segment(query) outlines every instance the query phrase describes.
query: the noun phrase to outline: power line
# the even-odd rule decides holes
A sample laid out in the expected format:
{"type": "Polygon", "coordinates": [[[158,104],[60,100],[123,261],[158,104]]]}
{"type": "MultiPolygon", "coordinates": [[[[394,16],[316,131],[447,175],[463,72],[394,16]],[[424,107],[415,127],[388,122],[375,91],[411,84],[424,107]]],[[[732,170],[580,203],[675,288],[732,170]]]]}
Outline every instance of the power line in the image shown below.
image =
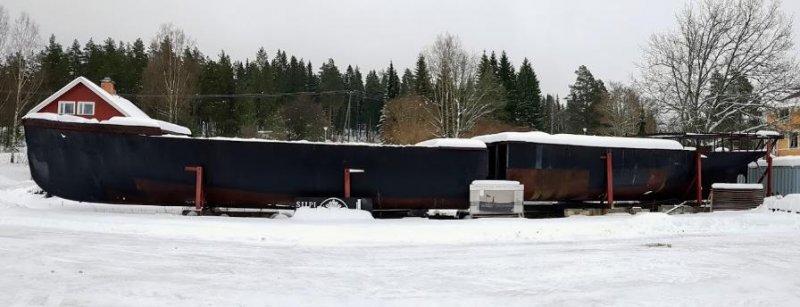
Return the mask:
{"type": "MultiPolygon", "coordinates": [[[[360,92],[362,91],[348,90],[336,90],[332,91],[308,92],[267,93],[251,93],[229,94],[204,94],[182,95],[177,95],[177,97],[184,98],[264,98],[275,97],[298,96],[317,96],[333,94],[348,94],[352,92],[360,92]]],[[[144,98],[157,97],[170,97],[170,95],[162,94],[136,94],[118,93],[119,96],[128,97],[144,98]]]]}

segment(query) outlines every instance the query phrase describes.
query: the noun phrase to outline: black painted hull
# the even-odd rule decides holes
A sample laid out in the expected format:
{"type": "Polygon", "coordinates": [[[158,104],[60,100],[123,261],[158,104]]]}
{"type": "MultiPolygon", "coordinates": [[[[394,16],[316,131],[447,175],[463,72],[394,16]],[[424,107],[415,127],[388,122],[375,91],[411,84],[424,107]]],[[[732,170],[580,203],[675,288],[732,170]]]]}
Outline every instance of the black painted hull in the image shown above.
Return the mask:
{"type": "Polygon", "coordinates": [[[704,196],[707,197],[711,190],[712,183],[737,183],[738,176],[742,175],[744,180],[747,176],[748,164],[757,160],[765,156],[765,151],[735,151],[733,152],[713,152],[705,153],[707,158],[703,160],[703,176],[702,180],[703,186],[704,196]]]}
{"type": "MultiPolygon", "coordinates": [[[[606,154],[606,148],[596,147],[530,143],[525,142],[501,142],[489,144],[490,160],[494,163],[489,167],[490,177],[494,179],[521,181],[525,187],[524,197],[526,201],[597,201],[603,199],[606,193],[606,162],[603,158],[606,154]]],[[[672,200],[687,199],[694,190],[693,183],[695,164],[695,151],[651,149],[611,148],[613,177],[614,200],[672,200]]]]}
{"type": "Polygon", "coordinates": [[[247,208],[264,208],[279,204],[293,204],[298,197],[342,197],[344,192],[344,168],[352,168],[366,170],[351,175],[351,197],[372,198],[374,209],[464,209],[468,207],[469,184],[474,180],[485,179],[487,175],[488,155],[486,149],[316,144],[312,143],[265,142],[155,136],[143,131],[110,131],[101,124],[54,124],[38,120],[26,120],[25,125],[31,174],[35,182],[47,192],[66,199],[88,202],[183,206],[194,200],[195,175],[184,170],[187,165],[204,167],[206,197],[208,205],[247,208]]]}

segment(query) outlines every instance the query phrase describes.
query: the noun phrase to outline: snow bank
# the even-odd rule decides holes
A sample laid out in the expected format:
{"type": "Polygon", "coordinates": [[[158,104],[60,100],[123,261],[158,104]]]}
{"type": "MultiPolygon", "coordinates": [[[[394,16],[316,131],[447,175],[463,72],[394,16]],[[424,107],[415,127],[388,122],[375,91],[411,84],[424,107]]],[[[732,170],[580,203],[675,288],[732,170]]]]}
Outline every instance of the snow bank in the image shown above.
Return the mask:
{"type": "Polygon", "coordinates": [[[299,207],[294,213],[291,218],[292,220],[307,221],[328,221],[332,222],[339,221],[344,221],[373,220],[372,216],[368,211],[360,210],[337,208],[315,208],[299,207]]]}
{"type": "Polygon", "coordinates": [[[732,183],[715,183],[713,184],[712,185],[712,189],[763,189],[763,185],[761,184],[732,183]]]}
{"type": "Polygon", "coordinates": [[[758,208],[761,210],[777,211],[800,214],[800,194],[790,194],[783,197],[777,196],[765,198],[764,203],[758,208]]]}
{"type": "Polygon", "coordinates": [[[685,149],[678,141],[671,140],[648,138],[618,137],[560,134],[553,135],[538,131],[531,132],[508,132],[479,136],[472,138],[486,143],[509,142],[523,142],[547,144],[567,145],[597,147],[608,148],[622,148],[655,149],[681,150],[685,149]]]}
{"type": "Polygon", "coordinates": [[[443,138],[436,138],[434,139],[428,140],[415,144],[415,146],[434,147],[466,148],[486,148],[486,144],[480,140],[472,139],[443,138]]]}

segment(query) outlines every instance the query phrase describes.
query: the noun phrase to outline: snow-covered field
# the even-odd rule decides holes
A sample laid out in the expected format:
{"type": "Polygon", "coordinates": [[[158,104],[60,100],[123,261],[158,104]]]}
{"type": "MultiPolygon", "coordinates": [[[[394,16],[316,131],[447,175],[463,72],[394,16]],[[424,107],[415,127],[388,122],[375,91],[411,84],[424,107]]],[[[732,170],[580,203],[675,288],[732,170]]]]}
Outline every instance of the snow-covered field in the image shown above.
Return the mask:
{"type": "Polygon", "coordinates": [[[9,165],[7,155],[0,156],[0,306],[306,306],[310,305],[383,306],[527,306],[534,305],[795,306],[800,304],[800,214],[768,210],[772,208],[800,209],[800,196],[769,200],[767,204],[753,211],[671,216],[656,213],[538,220],[517,219],[433,220],[420,219],[372,220],[367,213],[348,211],[300,211],[291,219],[258,219],[180,216],[179,209],[77,203],[30,193],[35,188],[25,165],[9,165]]]}

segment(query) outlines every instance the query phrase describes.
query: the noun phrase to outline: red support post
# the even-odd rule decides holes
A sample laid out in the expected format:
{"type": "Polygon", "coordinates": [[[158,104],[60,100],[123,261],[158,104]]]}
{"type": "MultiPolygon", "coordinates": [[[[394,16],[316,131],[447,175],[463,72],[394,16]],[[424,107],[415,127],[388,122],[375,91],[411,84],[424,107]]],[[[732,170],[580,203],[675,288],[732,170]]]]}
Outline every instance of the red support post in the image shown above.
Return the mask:
{"type": "Polygon", "coordinates": [[[770,142],[767,142],[767,147],[766,158],[767,166],[766,173],[767,179],[766,194],[767,196],[771,196],[773,191],[772,192],[773,185],[772,170],[773,160],[771,155],[772,149],[774,143],[770,142]]]}
{"type": "Polygon", "coordinates": [[[701,206],[703,201],[702,182],[702,155],[698,148],[696,149],[695,158],[696,165],[695,172],[695,179],[696,205],[701,206]]]}
{"type": "Polygon", "coordinates": [[[345,198],[349,198],[351,193],[350,188],[350,168],[345,168],[344,173],[344,196],[345,198]]]}
{"type": "Polygon", "coordinates": [[[196,179],[195,190],[195,211],[199,212],[203,209],[204,205],[204,199],[203,194],[204,196],[203,185],[203,166],[187,166],[184,171],[191,172],[195,172],[196,179]]]}
{"type": "Polygon", "coordinates": [[[612,153],[610,149],[608,149],[605,157],[606,167],[606,174],[607,188],[606,186],[607,203],[608,209],[612,209],[614,200],[613,183],[613,168],[612,153]]]}

